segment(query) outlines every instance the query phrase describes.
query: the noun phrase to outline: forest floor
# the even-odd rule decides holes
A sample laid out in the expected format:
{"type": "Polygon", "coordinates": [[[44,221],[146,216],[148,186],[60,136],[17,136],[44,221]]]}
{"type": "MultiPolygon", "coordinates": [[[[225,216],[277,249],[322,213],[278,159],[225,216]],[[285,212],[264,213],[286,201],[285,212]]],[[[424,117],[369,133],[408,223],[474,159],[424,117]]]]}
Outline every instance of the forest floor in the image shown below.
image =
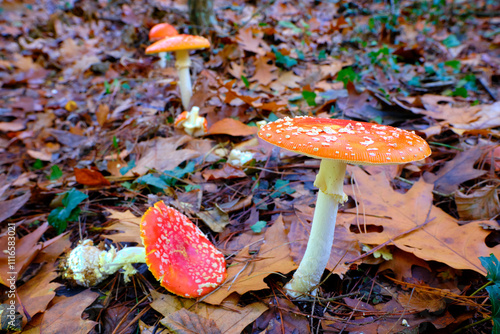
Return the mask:
{"type": "Polygon", "coordinates": [[[21,330],[25,333],[453,333],[500,333],[500,101],[500,4],[495,1],[276,1],[215,0],[216,28],[204,33],[212,47],[191,53],[194,94],[190,102],[208,122],[208,133],[195,139],[174,125],[174,119],[183,111],[172,53],[163,69],[156,55],[145,55],[150,27],[166,21],[183,33],[191,32],[186,3],[169,0],[1,1],[0,5],[0,236],[1,330],[21,330]],[[302,115],[373,122],[414,131],[428,142],[433,154],[424,160],[401,165],[348,167],[344,190],[350,198],[339,210],[332,254],[317,294],[302,300],[288,298],[283,287],[298,266],[307,243],[317,190],[313,185],[320,161],[276,148],[257,138],[257,122],[302,115]],[[78,287],[62,277],[61,258],[85,238],[106,249],[141,244],[139,225],[141,215],[159,199],[188,216],[227,257],[228,277],[220,289],[200,299],[186,299],[173,295],[159,285],[145,264],[135,266],[139,272],[126,284],[119,272],[91,288],[78,287]]]}

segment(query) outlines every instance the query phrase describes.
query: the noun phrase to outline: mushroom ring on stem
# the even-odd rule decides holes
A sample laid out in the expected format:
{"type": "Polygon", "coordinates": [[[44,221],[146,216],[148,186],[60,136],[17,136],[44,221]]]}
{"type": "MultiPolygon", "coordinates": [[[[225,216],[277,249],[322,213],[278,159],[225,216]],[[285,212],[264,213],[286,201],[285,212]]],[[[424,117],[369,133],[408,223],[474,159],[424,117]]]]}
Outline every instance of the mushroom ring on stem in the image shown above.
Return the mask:
{"type": "Polygon", "coordinates": [[[179,84],[182,102],[184,109],[188,111],[189,104],[192,94],[192,88],[190,74],[190,70],[191,62],[189,56],[189,50],[202,49],[210,47],[210,43],[205,37],[180,34],[179,35],[168,37],[154,43],[146,48],[146,54],[150,54],[162,52],[175,52],[176,58],[175,66],[178,72],[179,78],[179,84]]]}
{"type": "Polygon", "coordinates": [[[160,281],[161,285],[171,292],[184,297],[194,298],[202,296],[212,291],[224,281],[227,275],[225,257],[185,215],[159,201],[143,215],[140,226],[141,237],[145,247],[127,247],[118,251],[113,247],[107,251],[94,246],[92,240],[85,240],[72,250],[65,260],[63,266],[63,278],[69,279],[80,285],[88,287],[99,283],[120,269],[124,269],[125,281],[136,272],[131,263],[146,263],[156,279],[160,281]]]}
{"type": "Polygon", "coordinates": [[[282,148],[321,160],[320,167],[314,184],[319,190],[308,243],[302,260],[291,281],[286,284],[285,288],[291,297],[299,297],[308,294],[315,294],[328,261],[333,243],[338,205],[348,200],[343,191],[343,182],[347,163],[360,165],[383,164],[402,164],[426,158],[430,155],[431,151],[426,141],[412,132],[389,126],[348,120],[310,117],[300,117],[292,118],[286,117],[264,125],[258,133],[259,137],[268,142],[282,148]]]}

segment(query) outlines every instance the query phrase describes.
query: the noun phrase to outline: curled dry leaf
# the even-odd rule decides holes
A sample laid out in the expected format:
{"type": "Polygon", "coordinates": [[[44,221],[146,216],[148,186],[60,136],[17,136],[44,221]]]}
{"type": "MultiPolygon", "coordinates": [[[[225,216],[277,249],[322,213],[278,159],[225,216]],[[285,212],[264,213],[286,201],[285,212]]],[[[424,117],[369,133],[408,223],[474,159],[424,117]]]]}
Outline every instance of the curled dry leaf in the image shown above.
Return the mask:
{"type": "Polygon", "coordinates": [[[161,322],[169,322],[168,317],[181,309],[187,309],[201,317],[209,320],[213,320],[221,333],[226,334],[241,333],[246,326],[251,323],[267,310],[267,306],[263,303],[257,302],[247,305],[243,307],[238,305],[239,296],[235,295],[230,296],[222,302],[221,307],[211,305],[191,299],[187,299],[168,294],[161,294],[152,289],[151,294],[153,301],[150,306],[165,317],[161,322]]]}
{"type": "Polygon", "coordinates": [[[93,186],[98,186],[100,185],[105,186],[109,186],[110,182],[97,170],[84,168],[85,169],[74,168],[75,177],[77,182],[84,185],[93,186]]]}
{"type": "Polygon", "coordinates": [[[498,189],[499,185],[487,185],[483,187],[475,190],[469,194],[465,194],[459,191],[455,192],[455,200],[457,207],[458,214],[462,220],[468,220],[491,219],[500,213],[500,208],[499,193],[498,189]]]}
{"type": "Polygon", "coordinates": [[[249,126],[241,122],[241,121],[230,118],[225,118],[215,123],[209,128],[208,133],[212,135],[217,134],[225,134],[233,136],[245,136],[252,135],[257,133],[258,129],[257,127],[249,126]]]}

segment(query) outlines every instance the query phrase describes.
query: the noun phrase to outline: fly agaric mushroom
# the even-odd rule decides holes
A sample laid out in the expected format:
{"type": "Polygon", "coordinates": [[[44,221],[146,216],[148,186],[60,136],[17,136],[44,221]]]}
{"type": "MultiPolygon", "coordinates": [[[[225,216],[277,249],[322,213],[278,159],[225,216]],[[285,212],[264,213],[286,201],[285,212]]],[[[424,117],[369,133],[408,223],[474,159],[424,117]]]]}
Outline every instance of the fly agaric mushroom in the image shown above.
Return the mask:
{"type": "Polygon", "coordinates": [[[175,52],[176,56],[176,60],[175,64],[179,77],[179,81],[182,103],[185,110],[188,109],[190,100],[192,95],[192,90],[190,74],[189,70],[191,63],[189,56],[189,50],[209,48],[211,43],[204,37],[181,34],[174,36],[165,38],[154,43],[146,49],[146,54],[149,54],[163,52],[175,52]]]}
{"type": "Polygon", "coordinates": [[[188,218],[184,215],[160,201],[146,211],[142,218],[140,228],[141,237],[145,247],[128,247],[118,251],[113,247],[107,251],[94,246],[92,240],[84,240],[76,248],[72,250],[63,263],[63,278],[69,279],[79,285],[87,287],[96,285],[120,269],[124,269],[125,281],[129,281],[129,276],[135,274],[136,270],[132,267],[131,263],[147,263],[150,270],[163,286],[172,292],[185,297],[199,297],[213,290],[223,282],[227,275],[224,256],[188,218]]]}
{"type": "MultiPolygon", "coordinates": [[[[171,25],[167,23],[160,23],[152,27],[149,33],[149,41],[155,42],[164,38],[170,37],[178,35],[178,31],[171,25]]],[[[159,52],[160,64],[161,68],[166,68],[166,58],[167,52],[159,52]]]]}
{"type": "Polygon", "coordinates": [[[187,217],[160,201],[158,202],[143,215],[140,226],[141,236],[146,249],[146,263],[156,279],[160,281],[161,285],[171,292],[184,297],[199,297],[212,291],[224,281],[227,275],[224,256],[187,217]]]}
{"type": "Polygon", "coordinates": [[[285,149],[321,160],[320,167],[314,185],[319,188],[315,210],[308,243],[302,260],[291,281],[284,285],[288,295],[292,297],[299,297],[309,293],[315,293],[329,258],[333,242],[336,218],[339,203],[345,202],[347,198],[343,191],[343,182],[347,163],[360,165],[381,164],[401,164],[423,159],[430,155],[431,151],[426,141],[412,132],[388,126],[347,120],[306,117],[300,117],[292,118],[286,117],[263,126],[258,133],[259,137],[268,142],[285,149]]]}
{"type": "Polygon", "coordinates": [[[186,111],[177,116],[174,122],[174,126],[178,128],[183,128],[185,132],[194,137],[198,137],[202,136],[207,133],[208,129],[207,126],[207,122],[205,118],[199,116],[199,107],[193,106],[190,112],[186,111]]]}

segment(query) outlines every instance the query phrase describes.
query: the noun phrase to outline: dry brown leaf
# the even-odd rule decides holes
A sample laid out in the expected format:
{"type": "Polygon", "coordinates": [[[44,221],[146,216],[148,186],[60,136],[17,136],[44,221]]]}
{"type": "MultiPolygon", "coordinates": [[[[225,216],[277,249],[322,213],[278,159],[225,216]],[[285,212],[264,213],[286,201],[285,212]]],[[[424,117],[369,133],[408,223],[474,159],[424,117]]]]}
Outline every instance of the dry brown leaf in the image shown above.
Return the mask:
{"type": "Polygon", "coordinates": [[[98,107],[97,111],[95,112],[98,123],[100,126],[104,126],[104,125],[107,121],[110,111],[110,109],[108,105],[106,104],[100,104],[98,107]]]}
{"type": "MultiPolygon", "coordinates": [[[[0,283],[6,286],[10,285],[9,279],[13,276],[20,277],[26,268],[34,259],[43,247],[43,245],[37,242],[49,227],[48,223],[44,223],[34,231],[20,239],[15,238],[15,265],[12,264],[12,259],[9,263],[9,257],[10,255],[5,252],[0,252],[0,283]],[[8,274],[13,272],[16,274],[8,274]]],[[[0,237],[0,249],[5,250],[10,252],[12,248],[8,246],[9,239],[9,235],[7,234],[0,237]]]]}
{"type": "Polygon", "coordinates": [[[84,168],[82,169],[78,168],[74,168],[74,173],[76,178],[76,182],[77,182],[83,185],[96,186],[100,185],[109,187],[110,183],[99,171],[91,169],[84,168]]]}
{"type": "Polygon", "coordinates": [[[138,246],[142,246],[142,240],[140,236],[140,225],[141,217],[137,217],[128,210],[124,212],[116,211],[108,208],[107,210],[112,214],[108,217],[111,219],[115,219],[118,221],[105,227],[104,230],[112,231],[110,230],[121,231],[118,233],[105,235],[105,237],[111,240],[115,243],[122,242],[136,242],[138,246]]]}
{"type": "Polygon", "coordinates": [[[151,169],[155,169],[161,171],[171,170],[178,166],[183,162],[200,156],[200,153],[196,151],[188,149],[177,149],[181,146],[193,139],[189,136],[184,135],[167,138],[157,138],[139,145],[142,150],[141,158],[137,161],[136,166],[125,175],[129,176],[135,173],[142,175],[151,169]]]}
{"type": "Polygon", "coordinates": [[[208,181],[215,180],[226,179],[230,179],[246,177],[245,172],[241,168],[233,166],[227,163],[219,169],[207,169],[204,171],[202,173],[203,178],[208,181]]]}
{"type": "Polygon", "coordinates": [[[241,121],[230,118],[225,118],[215,123],[209,128],[208,133],[212,135],[217,134],[225,134],[233,136],[248,136],[257,133],[258,128],[253,126],[249,126],[241,122],[241,121]]]}
{"type": "Polygon", "coordinates": [[[99,297],[99,293],[88,289],[70,297],[58,296],[53,299],[49,308],[44,314],[40,332],[46,334],[75,333],[87,333],[98,323],[94,321],[82,319],[82,314],[85,309],[99,297]]]}
{"type": "Polygon", "coordinates": [[[268,50],[270,49],[266,42],[262,39],[263,33],[250,27],[246,28],[240,29],[236,37],[237,42],[243,50],[253,52],[259,55],[265,55],[268,50]]]}
{"type": "Polygon", "coordinates": [[[285,233],[281,215],[266,231],[264,237],[265,242],[262,245],[258,253],[254,255],[249,254],[249,250],[248,246],[241,250],[235,257],[235,259],[228,269],[228,277],[218,290],[207,296],[204,301],[211,304],[219,304],[228,296],[232,293],[236,292],[241,295],[246,292],[268,288],[268,284],[263,281],[269,275],[277,272],[285,274],[297,268],[290,255],[290,251],[287,237],[285,233]]]}
{"type": "Polygon", "coordinates": [[[163,319],[162,324],[175,333],[180,334],[221,334],[220,330],[217,326],[214,320],[205,318],[195,313],[189,311],[184,308],[169,315],[163,319]]]}
{"type": "MultiPolygon", "coordinates": [[[[27,192],[22,195],[10,200],[0,200],[0,222],[4,221],[4,220],[9,218],[15,214],[20,208],[24,206],[31,196],[31,192],[28,190],[27,192]]],[[[5,249],[7,248],[3,248],[1,249],[5,249]]]]}
{"type": "Polygon", "coordinates": [[[498,192],[499,185],[486,185],[480,188],[479,188],[468,194],[465,194],[459,191],[455,192],[455,201],[459,217],[463,220],[468,220],[491,219],[500,213],[500,202],[498,192]]]}
{"type": "Polygon", "coordinates": [[[255,72],[253,76],[248,79],[251,82],[257,81],[258,84],[266,86],[272,82],[278,79],[278,68],[273,64],[267,64],[272,60],[265,56],[257,56],[257,57],[254,63],[255,68],[255,72]]]}
{"type": "Polygon", "coordinates": [[[267,306],[262,303],[258,302],[253,303],[244,307],[238,306],[238,297],[236,294],[229,297],[219,306],[210,305],[202,302],[197,304],[195,299],[187,299],[168,294],[160,294],[152,289],[151,294],[153,301],[150,305],[154,309],[166,317],[173,313],[182,309],[186,309],[206,319],[213,320],[222,333],[226,334],[241,333],[246,326],[251,323],[265,311],[267,310],[267,306]]]}
{"type": "MultiPolygon", "coordinates": [[[[34,262],[39,263],[44,263],[42,268],[37,275],[29,280],[17,290],[19,298],[27,312],[32,317],[37,314],[45,311],[48,305],[55,295],[55,289],[62,285],[60,283],[52,282],[58,275],[56,261],[63,252],[71,246],[68,233],[52,243],[41,251],[36,258],[34,262]]],[[[23,316],[23,324],[27,321],[23,316]]]]}
{"type": "Polygon", "coordinates": [[[410,308],[416,310],[420,312],[426,310],[433,312],[438,312],[442,310],[446,307],[446,303],[443,296],[438,295],[430,293],[426,291],[421,291],[415,290],[412,292],[402,292],[398,293],[397,299],[400,304],[406,309],[410,308]]]}
{"type": "Polygon", "coordinates": [[[378,271],[381,272],[388,269],[394,273],[397,280],[402,281],[406,278],[413,277],[412,272],[413,266],[419,266],[425,268],[430,272],[432,271],[427,262],[421,259],[410,253],[408,253],[397,248],[392,249],[392,260],[382,262],[379,267],[378,271]]]}
{"type": "MultiPolygon", "coordinates": [[[[457,269],[470,269],[485,275],[485,270],[477,257],[482,256],[488,256],[492,253],[500,258],[500,245],[490,248],[485,244],[485,240],[489,233],[481,227],[482,220],[460,226],[455,219],[439,208],[432,205],[433,197],[432,191],[433,185],[421,180],[415,183],[407,193],[402,194],[394,190],[387,179],[382,173],[369,175],[357,167],[351,169],[360,192],[354,195],[351,187],[345,187],[344,191],[359,202],[359,212],[366,212],[366,217],[340,213],[339,223],[347,227],[365,224],[382,227],[383,231],[353,234],[362,244],[377,245],[393,240],[393,244],[401,249],[427,261],[439,261],[457,269]],[[414,232],[406,233],[415,228],[414,232]],[[428,224],[419,228],[424,223],[428,224]]],[[[355,213],[354,208],[348,211],[355,213]]]]}
{"type": "Polygon", "coordinates": [[[217,207],[212,210],[197,212],[196,214],[211,230],[217,233],[221,233],[224,229],[230,222],[228,214],[217,207]]]}
{"type": "Polygon", "coordinates": [[[434,183],[435,190],[448,194],[452,193],[457,190],[459,185],[464,182],[478,177],[487,173],[487,171],[474,169],[474,165],[483,152],[482,149],[472,149],[459,153],[451,160],[445,163],[445,165],[439,170],[437,174],[433,174],[429,172],[424,174],[425,181],[429,183],[434,183]]]}

